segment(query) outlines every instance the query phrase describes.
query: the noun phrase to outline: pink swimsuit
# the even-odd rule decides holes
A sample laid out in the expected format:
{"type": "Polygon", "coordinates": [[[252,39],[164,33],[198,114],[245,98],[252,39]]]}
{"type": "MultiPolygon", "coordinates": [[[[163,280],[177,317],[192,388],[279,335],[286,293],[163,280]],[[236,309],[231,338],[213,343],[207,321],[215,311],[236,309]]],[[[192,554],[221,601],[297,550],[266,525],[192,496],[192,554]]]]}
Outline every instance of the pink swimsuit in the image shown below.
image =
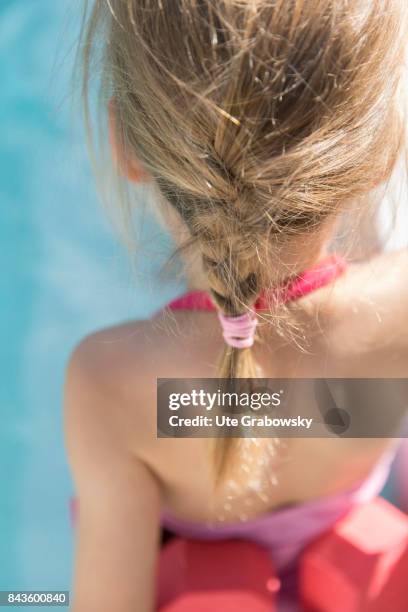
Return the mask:
{"type": "MultiPolygon", "coordinates": [[[[296,562],[299,554],[306,545],[320,534],[331,527],[336,521],[345,515],[355,506],[370,501],[378,495],[385,484],[394,455],[394,451],[385,453],[368,478],[351,489],[329,497],[278,510],[249,521],[213,527],[203,524],[181,520],[164,511],[162,515],[162,526],[181,537],[208,540],[238,538],[252,541],[268,549],[282,581],[282,589],[280,595],[280,610],[296,610],[294,603],[296,596],[296,562]]],[[[346,268],[345,261],[334,253],[278,290],[285,301],[296,299],[326,285],[336,279],[346,268]]],[[[168,307],[174,310],[200,310],[211,311],[216,310],[208,294],[201,291],[193,291],[171,302],[168,307]]],[[[256,309],[261,310],[267,308],[267,300],[262,296],[256,303],[256,309]]]]}

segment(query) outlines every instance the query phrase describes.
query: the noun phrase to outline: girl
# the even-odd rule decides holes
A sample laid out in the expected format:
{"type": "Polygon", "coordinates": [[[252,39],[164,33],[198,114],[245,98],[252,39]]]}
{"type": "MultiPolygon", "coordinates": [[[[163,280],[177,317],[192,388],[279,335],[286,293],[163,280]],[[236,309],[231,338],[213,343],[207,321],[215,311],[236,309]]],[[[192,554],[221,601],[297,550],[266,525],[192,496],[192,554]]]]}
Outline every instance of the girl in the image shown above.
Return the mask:
{"type": "Polygon", "coordinates": [[[289,0],[98,0],[89,19],[85,44],[85,80],[91,72],[91,51],[97,41],[103,42],[103,88],[110,100],[111,140],[117,167],[131,182],[150,183],[158,208],[184,255],[190,292],[148,321],[129,322],[90,335],[75,350],[68,365],[65,395],[66,440],[80,507],[75,568],[74,612],[152,612],[155,598],[154,574],[161,524],[177,533],[202,538],[246,537],[267,548],[284,581],[304,546],[356,504],[372,499],[382,487],[395,443],[381,438],[236,439],[222,440],[156,438],[156,378],[266,377],[405,377],[408,371],[408,313],[407,251],[400,251],[346,266],[345,258],[332,250],[342,217],[354,229],[360,213],[384,195],[384,188],[403,151],[405,121],[402,82],[407,8],[400,0],[289,0]]]}

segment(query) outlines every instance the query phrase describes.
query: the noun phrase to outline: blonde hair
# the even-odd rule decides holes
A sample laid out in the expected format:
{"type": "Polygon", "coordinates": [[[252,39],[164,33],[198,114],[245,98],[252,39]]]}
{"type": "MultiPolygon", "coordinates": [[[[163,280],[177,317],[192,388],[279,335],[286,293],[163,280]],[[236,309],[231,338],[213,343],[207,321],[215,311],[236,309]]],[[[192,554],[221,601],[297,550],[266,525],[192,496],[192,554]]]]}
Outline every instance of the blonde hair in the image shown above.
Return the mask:
{"type": "MultiPolygon", "coordinates": [[[[192,245],[200,251],[213,301],[222,312],[235,316],[248,310],[269,282],[270,261],[277,267],[277,253],[295,237],[318,230],[323,222],[366,194],[380,181],[388,180],[402,147],[404,118],[397,95],[402,72],[407,10],[399,0],[126,0],[97,0],[87,23],[84,48],[86,90],[91,68],[91,58],[98,32],[102,34],[104,92],[114,97],[118,139],[126,157],[137,158],[152,176],[161,193],[188,227],[192,245]]],[[[251,349],[225,348],[218,375],[224,378],[257,376],[251,349]]],[[[234,454],[234,439],[217,441],[216,458],[217,475],[224,473],[234,454]]]]}

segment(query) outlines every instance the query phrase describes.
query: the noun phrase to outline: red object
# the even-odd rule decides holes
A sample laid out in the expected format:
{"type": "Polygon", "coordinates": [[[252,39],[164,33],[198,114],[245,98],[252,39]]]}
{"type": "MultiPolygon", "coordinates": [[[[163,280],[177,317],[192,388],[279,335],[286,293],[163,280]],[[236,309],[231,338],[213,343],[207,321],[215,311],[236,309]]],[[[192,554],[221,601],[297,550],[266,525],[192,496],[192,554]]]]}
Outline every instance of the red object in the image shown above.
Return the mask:
{"type": "Polygon", "coordinates": [[[303,554],[300,563],[300,592],[304,612],[408,612],[408,517],[381,497],[371,502],[355,509],[344,518],[336,523],[331,530],[309,546],[303,554]]]}
{"type": "MultiPolygon", "coordinates": [[[[331,283],[342,274],[344,273],[347,267],[347,261],[340,255],[332,252],[310,268],[301,272],[294,277],[284,280],[281,284],[261,293],[254,305],[255,311],[270,310],[270,304],[276,300],[284,302],[288,302],[295,300],[331,283]]],[[[171,301],[167,307],[173,310],[194,310],[215,311],[216,308],[209,294],[205,291],[197,290],[193,290],[171,301]]]]}
{"type": "Polygon", "coordinates": [[[279,589],[280,584],[267,552],[254,543],[236,540],[212,542],[205,542],[175,538],[166,545],[160,554],[157,579],[158,589],[157,609],[161,612],[273,612],[276,593],[279,589]]]}

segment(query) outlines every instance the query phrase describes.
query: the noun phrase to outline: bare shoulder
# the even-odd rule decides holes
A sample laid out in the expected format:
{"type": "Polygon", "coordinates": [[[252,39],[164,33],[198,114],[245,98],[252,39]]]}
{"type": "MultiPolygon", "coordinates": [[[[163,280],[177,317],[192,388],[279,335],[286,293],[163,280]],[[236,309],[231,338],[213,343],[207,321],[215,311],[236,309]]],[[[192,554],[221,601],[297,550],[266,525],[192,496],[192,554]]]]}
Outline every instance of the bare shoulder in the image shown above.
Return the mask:
{"type": "Polygon", "coordinates": [[[133,442],[138,430],[137,423],[145,436],[148,428],[153,426],[153,420],[148,418],[149,412],[144,409],[149,403],[147,395],[155,381],[155,374],[153,364],[153,352],[152,325],[147,321],[131,321],[93,332],[80,341],[71,353],[66,370],[64,394],[65,413],[70,422],[75,421],[92,421],[94,429],[106,437],[105,442],[123,447],[126,442],[127,433],[131,427],[133,434],[133,442]]]}
{"type": "MultiPolygon", "coordinates": [[[[68,362],[67,377],[73,376],[81,380],[82,384],[92,384],[106,396],[113,394],[117,400],[129,400],[128,392],[136,387],[141,393],[160,377],[176,377],[191,376],[192,363],[199,362],[199,356],[206,352],[220,337],[218,326],[214,328],[212,317],[208,313],[164,311],[150,320],[130,321],[96,331],[88,335],[75,347],[68,362]],[[198,347],[197,338],[201,339],[198,347]]],[[[197,376],[203,375],[198,363],[197,376]]],[[[143,394],[138,397],[143,400],[143,394]]]]}
{"type": "Polygon", "coordinates": [[[72,352],[67,367],[65,385],[65,413],[69,413],[69,421],[74,423],[86,420],[93,423],[107,443],[139,453],[139,457],[151,456],[152,446],[157,452],[166,444],[157,442],[156,396],[157,378],[203,377],[202,362],[214,363],[218,348],[214,341],[219,332],[207,315],[201,319],[199,313],[164,313],[152,320],[127,322],[91,333],[80,342],[72,352]],[[195,337],[204,337],[204,341],[196,342],[195,337]],[[202,327],[208,326],[208,334],[202,327]]]}
{"type": "Polygon", "coordinates": [[[120,381],[126,377],[128,371],[131,367],[135,376],[146,361],[141,357],[146,355],[150,325],[148,321],[130,321],[110,327],[98,330],[91,333],[82,339],[72,351],[67,368],[68,375],[80,377],[82,382],[92,382],[106,392],[115,388],[116,392],[120,387],[120,381]],[[135,365],[139,366],[135,372],[135,365]]]}
{"type": "MultiPolygon", "coordinates": [[[[408,310],[408,249],[393,252],[383,253],[361,264],[355,264],[351,266],[349,277],[349,289],[357,306],[361,308],[366,305],[367,311],[371,310],[378,320],[385,316],[386,322],[398,328],[401,322],[401,317],[406,319],[408,310]]],[[[345,299],[347,300],[349,294],[345,291],[345,299]]]]}
{"type": "Polygon", "coordinates": [[[383,376],[392,375],[392,371],[397,376],[406,375],[408,366],[408,249],[394,252],[383,253],[365,262],[352,264],[346,274],[335,285],[329,300],[335,307],[330,312],[333,332],[330,337],[338,353],[349,357],[354,354],[368,356],[379,363],[390,368],[390,373],[383,376]]]}

